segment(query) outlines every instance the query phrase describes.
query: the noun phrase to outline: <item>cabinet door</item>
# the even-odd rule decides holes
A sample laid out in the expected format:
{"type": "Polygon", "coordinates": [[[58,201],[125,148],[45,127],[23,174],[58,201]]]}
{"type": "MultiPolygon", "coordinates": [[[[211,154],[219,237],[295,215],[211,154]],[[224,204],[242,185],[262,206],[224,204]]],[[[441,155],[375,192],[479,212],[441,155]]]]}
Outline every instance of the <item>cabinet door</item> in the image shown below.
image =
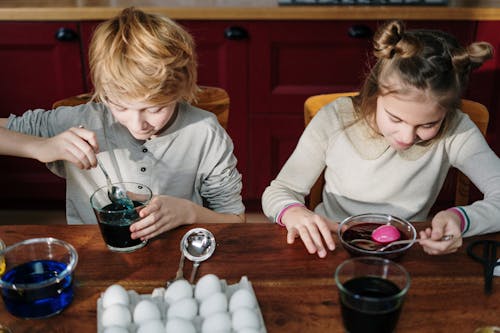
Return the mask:
{"type": "MultiPolygon", "coordinates": [[[[77,24],[68,22],[55,23],[4,22],[0,24],[0,73],[0,117],[6,117],[10,114],[20,114],[29,109],[39,108],[50,109],[53,102],[64,97],[80,93],[85,90],[82,75],[82,61],[80,55],[80,47],[77,24]]],[[[0,157],[1,186],[4,190],[0,192],[0,206],[12,208],[16,206],[32,208],[37,205],[44,206],[49,205],[55,200],[59,207],[64,207],[65,190],[63,180],[52,174],[41,163],[31,160],[6,157],[0,157]]]]}
{"type": "Polygon", "coordinates": [[[245,200],[248,196],[249,183],[246,176],[248,172],[247,167],[247,140],[248,90],[248,53],[250,40],[248,36],[247,22],[217,21],[179,21],[194,37],[198,59],[198,84],[222,87],[227,91],[230,98],[230,108],[228,128],[228,133],[233,141],[235,148],[234,152],[238,160],[238,169],[243,176],[243,196],[245,200]]]}
{"type": "Polygon", "coordinates": [[[250,53],[250,101],[250,119],[251,127],[249,131],[250,149],[253,158],[249,160],[252,183],[252,193],[255,199],[260,198],[264,189],[277,174],[293,150],[304,128],[303,113],[303,103],[310,95],[339,91],[352,91],[357,89],[367,60],[371,34],[376,22],[367,23],[320,21],[272,21],[255,23],[252,32],[252,47],[250,53]]]}
{"type": "MultiPolygon", "coordinates": [[[[251,193],[255,199],[260,197],[264,189],[277,174],[295,146],[303,130],[303,105],[308,96],[324,93],[354,91],[358,91],[372,58],[372,34],[380,23],[376,21],[270,21],[253,23],[251,31],[251,45],[249,61],[249,97],[250,117],[249,142],[251,157],[249,161],[249,176],[252,181],[251,193]]],[[[439,22],[429,21],[412,21],[407,23],[408,28],[423,28],[438,29],[451,32],[464,42],[470,42],[473,38],[475,23],[462,21],[439,22]]]]}
{"type": "Polygon", "coordinates": [[[500,89],[500,21],[483,21],[478,23],[477,32],[475,39],[478,41],[485,41],[491,43],[495,50],[494,58],[486,62],[476,71],[472,75],[469,90],[467,96],[471,99],[478,101],[487,106],[490,115],[487,138],[489,143],[499,157],[500,155],[500,102],[498,97],[500,89]]]}

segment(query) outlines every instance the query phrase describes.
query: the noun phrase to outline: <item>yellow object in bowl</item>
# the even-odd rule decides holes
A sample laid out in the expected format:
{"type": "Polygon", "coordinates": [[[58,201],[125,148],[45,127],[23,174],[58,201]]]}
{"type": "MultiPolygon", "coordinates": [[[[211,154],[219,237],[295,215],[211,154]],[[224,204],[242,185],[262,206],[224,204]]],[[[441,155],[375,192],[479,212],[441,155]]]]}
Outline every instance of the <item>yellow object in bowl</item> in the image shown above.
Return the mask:
{"type": "MultiPolygon", "coordinates": [[[[4,273],[5,269],[5,260],[3,255],[0,255],[0,276],[4,273]]],[[[3,251],[5,248],[5,244],[0,238],[0,251],[3,251]]]]}

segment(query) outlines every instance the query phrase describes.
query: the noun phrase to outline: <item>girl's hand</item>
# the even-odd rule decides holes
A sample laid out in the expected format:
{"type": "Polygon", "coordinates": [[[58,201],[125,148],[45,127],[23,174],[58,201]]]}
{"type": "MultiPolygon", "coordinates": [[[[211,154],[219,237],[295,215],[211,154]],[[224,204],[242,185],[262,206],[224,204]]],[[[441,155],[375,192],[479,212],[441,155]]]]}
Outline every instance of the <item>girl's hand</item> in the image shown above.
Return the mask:
{"type": "Polygon", "coordinates": [[[331,221],[322,216],[318,215],[304,207],[290,207],[283,215],[281,220],[287,229],[287,243],[290,244],[294,243],[296,237],[300,237],[309,253],[312,254],[317,253],[320,258],[324,258],[327,254],[325,246],[332,252],[335,248],[335,244],[332,236],[332,232],[337,232],[338,224],[331,221]]]}
{"type": "Polygon", "coordinates": [[[159,195],[153,197],[148,205],[139,212],[141,219],[133,224],[130,228],[132,239],[148,240],[162,233],[175,228],[181,225],[193,223],[189,221],[194,221],[194,203],[188,200],[164,195],[159,195]]]}
{"type": "Polygon", "coordinates": [[[435,215],[432,221],[432,227],[424,230],[420,232],[420,238],[419,242],[425,252],[431,255],[438,255],[456,252],[461,246],[463,241],[460,227],[461,223],[460,218],[453,212],[444,210],[435,215]],[[448,241],[443,241],[439,240],[445,235],[453,235],[452,239],[448,241]]]}
{"type": "Polygon", "coordinates": [[[92,131],[82,128],[77,128],[73,127],[51,138],[45,138],[38,140],[34,147],[33,153],[37,160],[46,163],[61,160],[65,160],[75,165],[81,169],[89,169],[97,165],[96,153],[99,149],[95,133],[92,131]]]}

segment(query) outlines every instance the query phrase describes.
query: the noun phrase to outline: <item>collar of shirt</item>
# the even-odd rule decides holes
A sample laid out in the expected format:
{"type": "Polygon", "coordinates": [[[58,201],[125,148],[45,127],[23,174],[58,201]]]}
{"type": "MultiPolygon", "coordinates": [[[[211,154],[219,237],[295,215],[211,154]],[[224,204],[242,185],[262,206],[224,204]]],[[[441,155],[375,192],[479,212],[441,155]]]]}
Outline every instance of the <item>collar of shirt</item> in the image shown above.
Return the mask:
{"type": "Polygon", "coordinates": [[[354,107],[351,98],[343,98],[338,102],[341,103],[339,110],[341,122],[346,127],[345,131],[347,136],[358,153],[366,160],[374,160],[378,158],[387,151],[397,154],[402,158],[406,160],[416,160],[425,154],[432,146],[432,144],[424,145],[415,144],[407,150],[401,151],[397,151],[391,147],[384,137],[378,134],[363,120],[355,121],[354,107]]]}

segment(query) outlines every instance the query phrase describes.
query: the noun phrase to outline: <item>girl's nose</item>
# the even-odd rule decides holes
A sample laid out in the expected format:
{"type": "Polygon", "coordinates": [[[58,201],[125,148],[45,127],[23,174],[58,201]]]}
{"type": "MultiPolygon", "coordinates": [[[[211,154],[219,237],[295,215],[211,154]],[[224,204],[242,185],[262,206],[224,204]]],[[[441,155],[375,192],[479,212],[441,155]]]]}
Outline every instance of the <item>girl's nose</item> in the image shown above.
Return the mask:
{"type": "Polygon", "coordinates": [[[411,126],[405,126],[400,132],[400,136],[399,141],[401,142],[409,145],[414,143],[417,137],[416,131],[415,127],[411,126]]]}

